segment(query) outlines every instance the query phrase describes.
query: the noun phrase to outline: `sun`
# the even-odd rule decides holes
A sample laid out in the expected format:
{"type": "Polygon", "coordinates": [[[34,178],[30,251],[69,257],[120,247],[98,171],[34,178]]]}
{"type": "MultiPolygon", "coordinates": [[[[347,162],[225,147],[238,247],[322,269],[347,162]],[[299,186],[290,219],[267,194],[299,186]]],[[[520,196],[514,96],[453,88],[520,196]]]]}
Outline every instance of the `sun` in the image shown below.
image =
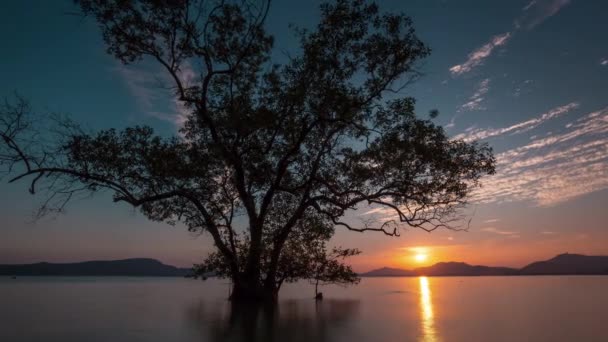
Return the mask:
{"type": "Polygon", "coordinates": [[[423,262],[427,260],[428,256],[428,255],[423,253],[419,253],[414,256],[414,257],[417,262],[423,262]]]}

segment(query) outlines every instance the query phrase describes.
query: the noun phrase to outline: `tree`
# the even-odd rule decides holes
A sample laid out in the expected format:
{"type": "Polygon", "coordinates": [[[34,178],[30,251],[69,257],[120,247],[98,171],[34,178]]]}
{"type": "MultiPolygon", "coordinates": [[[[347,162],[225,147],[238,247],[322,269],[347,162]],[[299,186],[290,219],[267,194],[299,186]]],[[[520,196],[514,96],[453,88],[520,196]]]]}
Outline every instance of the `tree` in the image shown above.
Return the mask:
{"type": "MultiPolygon", "coordinates": [[[[303,219],[295,226],[282,250],[276,269],[276,291],[279,291],[283,283],[291,283],[301,280],[309,280],[315,287],[315,296],[318,296],[318,286],[332,284],[346,285],[358,283],[360,279],[350,266],[343,263],[345,258],[361,254],[358,249],[345,249],[337,247],[328,250],[326,243],[334,235],[334,228],[313,215],[303,219]]],[[[194,265],[193,277],[205,280],[208,275],[212,274],[221,278],[231,278],[231,270],[222,254],[217,251],[209,254],[203,263],[194,265]]],[[[260,270],[261,278],[266,278],[271,267],[272,241],[264,241],[260,270]]],[[[244,236],[236,247],[237,253],[242,263],[246,260],[249,242],[248,237],[244,236]]],[[[245,264],[239,267],[244,268],[245,264]]]]}
{"type": "Polygon", "coordinates": [[[315,299],[321,299],[323,298],[322,294],[318,290],[319,285],[323,286],[333,284],[344,286],[352,284],[356,284],[361,280],[348,264],[347,265],[342,262],[345,258],[357,255],[361,253],[358,249],[344,249],[335,247],[329,252],[325,251],[324,247],[321,253],[314,253],[311,281],[315,286],[315,299]]]}
{"type": "Polygon", "coordinates": [[[190,113],[179,137],[165,138],[157,136],[149,126],[85,133],[73,125],[63,125],[63,133],[55,140],[36,145],[25,103],[4,106],[0,130],[3,143],[0,161],[5,170],[15,172],[9,182],[30,179],[29,192],[49,189],[43,212],[61,210],[74,195],[110,191],[115,202],[125,202],[140,209],[151,221],[182,222],[191,230],[209,233],[233,280],[233,299],[274,299],[278,293],[279,261],[301,222],[311,219],[357,232],[372,231],[397,236],[399,226],[415,227],[431,231],[439,227],[456,228],[459,212],[482,176],[494,172],[494,160],[489,146],[449,139],[442,127],[415,115],[415,99],[401,95],[402,88],[420,76],[415,66],[431,51],[417,38],[410,18],[403,14],[381,13],[376,5],[362,0],[343,0],[322,4],[320,21],[314,30],[296,29],[302,51],[281,64],[271,63],[272,39],[263,26],[270,5],[249,0],[208,2],[200,0],[76,0],[84,15],[96,19],[110,54],[127,65],[145,59],[157,62],[170,76],[176,96],[190,113]],[[395,217],[378,223],[368,222],[356,225],[344,215],[362,205],[373,205],[393,211],[395,217]],[[193,80],[183,76],[188,66],[198,75],[193,80]]]}

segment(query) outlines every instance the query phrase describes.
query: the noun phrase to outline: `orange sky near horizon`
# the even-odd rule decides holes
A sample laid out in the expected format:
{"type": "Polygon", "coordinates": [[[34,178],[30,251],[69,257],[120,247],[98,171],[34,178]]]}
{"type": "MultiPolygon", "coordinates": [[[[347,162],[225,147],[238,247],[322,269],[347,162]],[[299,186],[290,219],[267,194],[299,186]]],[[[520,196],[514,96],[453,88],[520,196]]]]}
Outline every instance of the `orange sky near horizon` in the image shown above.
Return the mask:
{"type": "Polygon", "coordinates": [[[608,238],[608,234],[603,232],[576,231],[566,232],[542,232],[522,233],[516,237],[489,233],[479,228],[474,228],[466,232],[455,232],[444,230],[427,233],[412,229],[399,237],[373,236],[369,233],[359,234],[348,232],[338,232],[332,241],[334,244],[362,249],[363,253],[349,261],[356,271],[363,272],[382,267],[410,269],[432,265],[439,262],[465,262],[472,265],[502,266],[519,268],[536,261],[546,260],[563,253],[574,253],[592,255],[608,255],[608,247],[605,242],[608,238]],[[426,254],[425,260],[416,260],[418,254],[426,254]]]}
{"type": "Polygon", "coordinates": [[[517,243],[505,243],[500,239],[489,240],[475,244],[443,244],[409,245],[402,242],[387,242],[386,249],[365,252],[361,255],[352,259],[350,263],[356,271],[363,272],[376,268],[385,267],[409,269],[430,266],[439,262],[465,262],[472,265],[502,266],[519,268],[536,261],[546,260],[563,253],[574,253],[592,255],[607,255],[605,241],[591,239],[587,236],[579,234],[564,235],[544,240],[530,241],[525,241],[517,243]],[[419,261],[416,256],[422,253],[427,256],[425,260],[419,261]]]}

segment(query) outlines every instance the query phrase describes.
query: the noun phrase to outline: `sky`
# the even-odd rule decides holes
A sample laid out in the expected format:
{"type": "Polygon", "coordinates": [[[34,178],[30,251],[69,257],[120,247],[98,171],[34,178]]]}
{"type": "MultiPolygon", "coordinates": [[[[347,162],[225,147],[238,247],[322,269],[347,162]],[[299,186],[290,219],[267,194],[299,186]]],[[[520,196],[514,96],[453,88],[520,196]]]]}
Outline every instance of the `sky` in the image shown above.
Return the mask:
{"type": "MultiPolygon", "coordinates": [[[[493,147],[497,161],[497,174],[483,180],[483,187],[474,193],[468,211],[471,222],[468,231],[437,230],[431,233],[405,228],[397,239],[374,233],[337,232],[331,243],[364,251],[351,261],[357,272],[385,266],[411,268],[441,261],[463,261],[473,264],[500,265],[518,267],[565,252],[608,255],[608,43],[606,39],[608,2],[576,0],[525,0],[517,1],[387,0],[378,2],[382,10],[403,11],[412,17],[418,35],[433,51],[420,67],[425,76],[404,90],[404,95],[416,97],[419,115],[424,116],[433,108],[441,112],[437,120],[453,138],[486,142],[493,147]],[[421,253],[428,257],[415,259],[421,253]]],[[[13,0],[0,3],[0,37],[1,41],[0,96],[9,98],[15,91],[29,99],[35,110],[42,113],[62,112],[91,130],[147,124],[163,135],[175,134],[183,119],[183,110],[165,87],[166,78],[155,64],[124,66],[107,54],[96,24],[73,15],[77,10],[70,1],[13,0]]],[[[189,234],[184,227],[150,222],[130,206],[113,204],[108,195],[72,202],[64,215],[34,221],[31,216],[41,198],[27,194],[25,183],[11,184],[0,182],[0,263],[59,262],[137,257],[151,257],[176,266],[188,266],[201,260],[212,247],[210,236],[189,234]]],[[[309,28],[318,20],[318,1],[274,1],[265,26],[276,38],[273,59],[279,60],[285,51],[297,51],[298,44],[288,27],[290,23],[309,28]]],[[[353,220],[391,215],[376,208],[362,208],[350,215],[353,220]]]]}

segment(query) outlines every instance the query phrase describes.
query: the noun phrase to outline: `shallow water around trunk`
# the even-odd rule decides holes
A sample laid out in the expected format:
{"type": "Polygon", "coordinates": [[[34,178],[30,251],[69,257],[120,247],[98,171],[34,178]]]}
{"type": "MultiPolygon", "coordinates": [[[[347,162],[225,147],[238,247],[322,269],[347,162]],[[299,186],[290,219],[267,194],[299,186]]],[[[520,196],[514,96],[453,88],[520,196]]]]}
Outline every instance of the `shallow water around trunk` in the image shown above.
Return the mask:
{"type": "Polygon", "coordinates": [[[227,299],[230,286],[226,281],[212,279],[204,282],[179,278],[79,277],[42,277],[0,278],[0,341],[295,341],[593,341],[608,341],[608,276],[541,276],[537,277],[450,277],[366,278],[356,287],[322,287],[323,301],[314,300],[314,286],[304,283],[286,284],[275,307],[240,307],[235,310],[227,299]]]}

